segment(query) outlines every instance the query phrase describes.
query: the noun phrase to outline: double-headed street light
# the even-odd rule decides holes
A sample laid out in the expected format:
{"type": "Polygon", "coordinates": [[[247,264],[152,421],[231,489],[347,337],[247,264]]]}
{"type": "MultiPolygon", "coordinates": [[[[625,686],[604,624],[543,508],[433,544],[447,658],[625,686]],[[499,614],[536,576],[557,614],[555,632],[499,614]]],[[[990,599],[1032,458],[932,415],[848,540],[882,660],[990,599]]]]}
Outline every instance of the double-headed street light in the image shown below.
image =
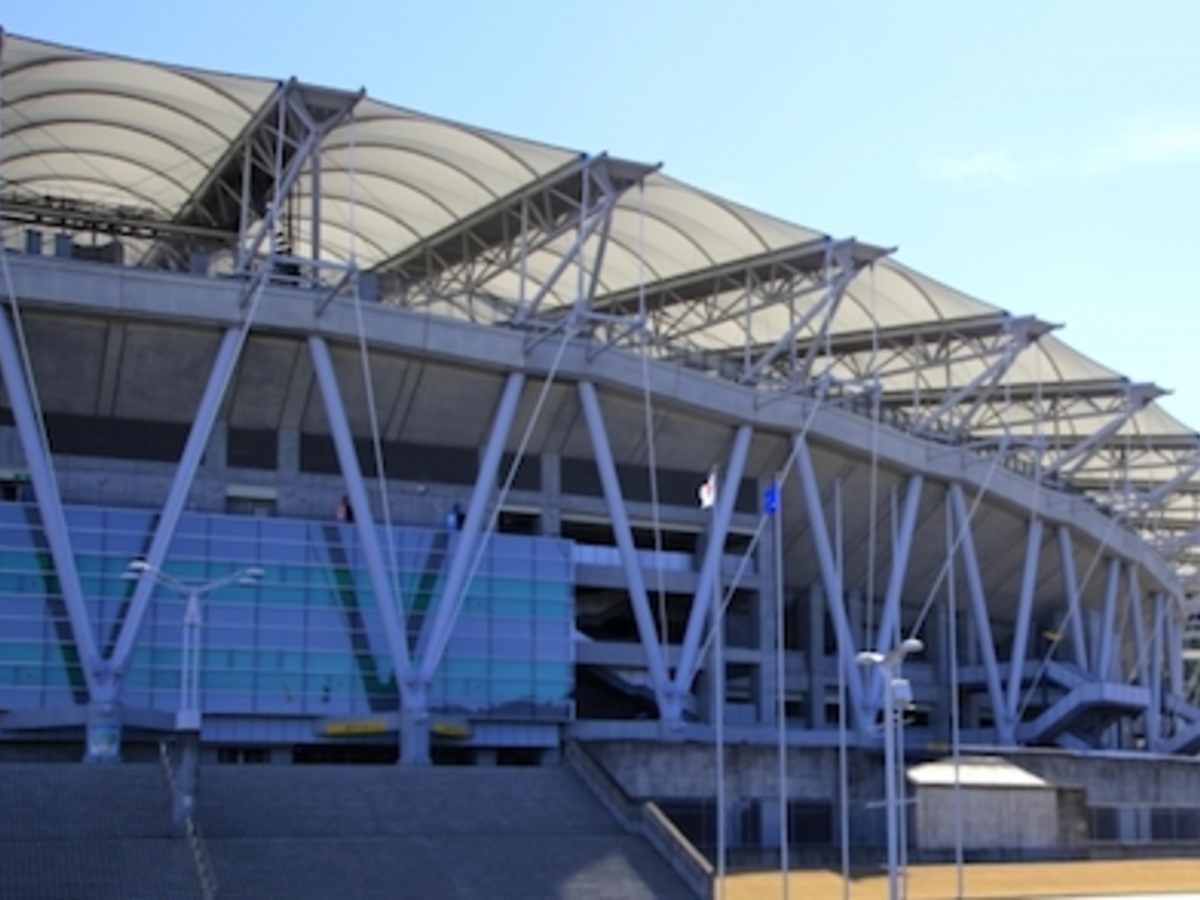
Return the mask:
{"type": "Polygon", "coordinates": [[[172,781],[172,824],[178,836],[187,834],[188,823],[194,813],[198,780],[199,746],[202,713],[200,703],[200,672],[202,613],[201,602],[203,598],[221,588],[233,585],[252,586],[262,579],[263,569],[256,567],[246,567],[219,578],[204,582],[185,581],[170,575],[143,559],[134,559],[122,577],[131,581],[147,577],[186,599],[183,621],[180,681],[180,703],[176,718],[176,729],[179,734],[177,766],[172,781]]]}
{"type": "Polygon", "coordinates": [[[204,597],[224,587],[232,585],[251,586],[257,584],[264,574],[260,567],[246,567],[219,578],[204,582],[185,581],[168,574],[143,559],[134,559],[123,577],[129,580],[137,580],[148,575],[161,585],[186,599],[183,621],[180,684],[180,702],[176,722],[177,730],[199,732],[201,723],[200,690],[200,671],[202,618],[201,601],[204,597]]]}
{"type": "Polygon", "coordinates": [[[884,681],[884,730],[888,884],[888,900],[900,900],[899,877],[899,810],[896,761],[897,734],[899,729],[899,716],[912,705],[912,690],[909,681],[900,675],[901,664],[908,655],[921,652],[925,647],[919,639],[909,637],[885,654],[874,651],[865,651],[858,654],[857,661],[860,666],[875,666],[881,671],[884,681]]]}

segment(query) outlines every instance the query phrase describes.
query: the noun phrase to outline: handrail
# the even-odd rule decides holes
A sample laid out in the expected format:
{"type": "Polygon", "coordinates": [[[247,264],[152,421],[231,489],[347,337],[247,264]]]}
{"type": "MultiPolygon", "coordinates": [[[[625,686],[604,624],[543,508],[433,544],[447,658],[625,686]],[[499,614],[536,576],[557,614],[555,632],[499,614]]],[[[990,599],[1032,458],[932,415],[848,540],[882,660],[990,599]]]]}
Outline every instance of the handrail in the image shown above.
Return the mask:
{"type": "Polygon", "coordinates": [[[593,793],[628,832],[641,834],[701,900],[709,900],[714,894],[714,867],[653,801],[639,801],[630,797],[623,787],[578,741],[572,740],[565,744],[565,758],[593,793]]]}
{"type": "MultiPolygon", "coordinates": [[[[219,892],[219,885],[209,853],[198,824],[189,811],[184,822],[184,836],[187,840],[194,868],[203,900],[216,900],[219,892]]],[[[167,743],[159,741],[159,754],[160,764],[169,790],[172,803],[174,803],[177,786],[167,743]]]]}

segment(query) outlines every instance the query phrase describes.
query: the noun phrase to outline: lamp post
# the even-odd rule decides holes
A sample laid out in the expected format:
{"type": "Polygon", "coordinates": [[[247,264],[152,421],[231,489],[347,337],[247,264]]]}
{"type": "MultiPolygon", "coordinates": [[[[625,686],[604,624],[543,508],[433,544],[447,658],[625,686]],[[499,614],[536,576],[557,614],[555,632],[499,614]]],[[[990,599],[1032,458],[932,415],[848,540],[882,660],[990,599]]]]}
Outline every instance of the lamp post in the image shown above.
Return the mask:
{"type": "Polygon", "coordinates": [[[257,584],[262,579],[263,569],[256,567],[246,567],[219,578],[204,582],[185,581],[170,575],[142,558],[131,561],[123,577],[129,581],[148,577],[186,600],[182,625],[179,706],[176,715],[176,730],[179,734],[179,758],[175,777],[172,820],[177,832],[182,834],[187,820],[193,812],[198,771],[199,744],[202,716],[200,701],[201,634],[203,622],[201,600],[221,588],[233,585],[250,586],[257,584]]]}
{"type": "Polygon", "coordinates": [[[912,695],[910,682],[900,675],[901,664],[908,655],[921,652],[924,647],[919,639],[907,638],[886,654],[873,651],[865,651],[858,654],[857,661],[861,666],[876,666],[884,677],[884,707],[885,801],[887,840],[888,900],[900,900],[899,877],[899,810],[896,762],[898,715],[911,705],[912,695]]]}

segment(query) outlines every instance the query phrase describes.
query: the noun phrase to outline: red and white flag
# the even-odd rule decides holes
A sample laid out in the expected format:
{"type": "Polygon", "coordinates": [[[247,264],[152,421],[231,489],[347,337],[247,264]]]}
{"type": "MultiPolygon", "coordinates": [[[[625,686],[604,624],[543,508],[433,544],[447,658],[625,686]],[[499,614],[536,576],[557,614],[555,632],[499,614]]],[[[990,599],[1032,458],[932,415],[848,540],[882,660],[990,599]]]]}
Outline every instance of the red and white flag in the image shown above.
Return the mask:
{"type": "Polygon", "coordinates": [[[698,496],[701,509],[709,509],[714,505],[716,497],[717,485],[716,473],[714,469],[709,475],[706,481],[701,484],[698,489],[698,496]]]}

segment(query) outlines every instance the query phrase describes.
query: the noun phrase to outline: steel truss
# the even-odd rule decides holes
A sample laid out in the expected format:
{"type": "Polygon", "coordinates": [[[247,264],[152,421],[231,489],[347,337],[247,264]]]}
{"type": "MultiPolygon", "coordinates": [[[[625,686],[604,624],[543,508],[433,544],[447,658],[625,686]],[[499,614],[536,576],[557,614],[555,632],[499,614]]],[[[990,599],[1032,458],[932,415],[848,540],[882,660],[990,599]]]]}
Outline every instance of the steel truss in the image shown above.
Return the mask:
{"type": "Polygon", "coordinates": [[[147,252],[143,265],[184,270],[194,249],[235,251],[235,271],[244,272],[256,263],[266,243],[271,256],[311,265],[319,256],[320,190],[311,191],[311,255],[300,249],[298,197],[292,193],[303,171],[309,171],[314,186],[319,186],[320,150],[324,137],[348,118],[366,92],[346,92],[308,85],[293,79],[281,84],[256,113],[172,219],[170,232],[162,235],[147,252]]]}
{"type": "MultiPolygon", "coordinates": [[[[645,318],[643,338],[649,352],[663,360],[712,371],[741,383],[788,390],[805,389],[813,382],[812,367],[820,344],[828,339],[846,288],[863,268],[889,252],[853,241],[824,238],[706,269],[600,298],[595,307],[607,315],[645,318]],[[730,330],[726,348],[716,349],[703,339],[722,326],[730,330]],[[785,318],[762,318],[767,313],[783,313],[785,318]]],[[[623,335],[618,333],[600,336],[614,343],[623,335]]]]}
{"type": "Polygon", "coordinates": [[[553,318],[562,308],[561,300],[545,303],[555,291],[577,303],[594,297],[599,287],[612,212],[623,195],[657,168],[601,155],[577,159],[375,266],[383,301],[412,309],[449,310],[478,324],[534,325],[544,318],[553,318]],[[550,273],[536,281],[526,268],[531,254],[547,250],[558,258],[550,273]],[[496,279],[518,273],[518,293],[489,289],[496,279]],[[579,272],[574,289],[559,283],[573,263],[579,272]]]}

